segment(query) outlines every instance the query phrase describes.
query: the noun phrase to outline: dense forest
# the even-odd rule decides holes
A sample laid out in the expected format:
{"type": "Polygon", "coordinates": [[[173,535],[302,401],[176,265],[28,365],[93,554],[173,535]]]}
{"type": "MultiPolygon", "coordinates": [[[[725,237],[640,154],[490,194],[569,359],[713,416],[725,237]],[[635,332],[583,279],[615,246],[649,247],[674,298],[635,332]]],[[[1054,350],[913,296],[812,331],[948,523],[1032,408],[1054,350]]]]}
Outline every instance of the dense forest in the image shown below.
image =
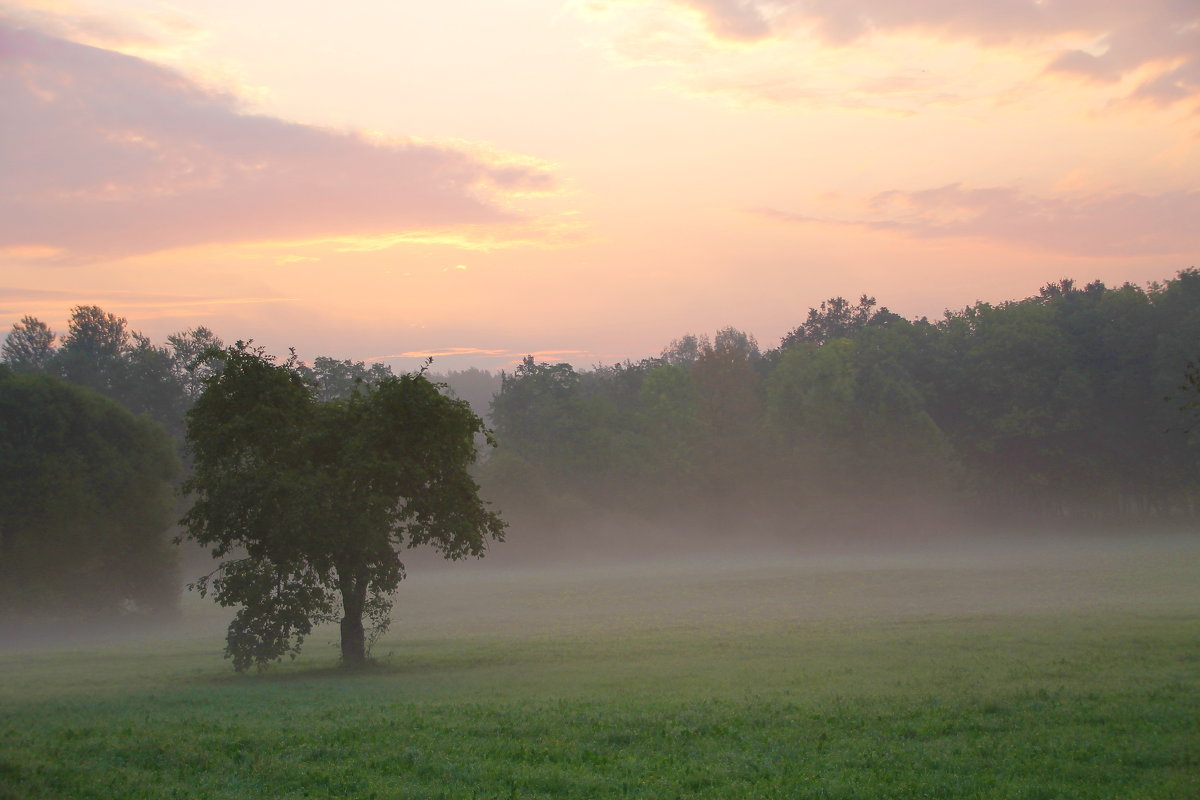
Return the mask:
{"type": "MultiPolygon", "coordinates": [[[[997,304],[977,303],[936,320],[903,318],[864,295],[855,303],[835,297],[810,310],[775,347],[762,348],[751,334],[730,328],[708,335],[683,335],[655,357],[584,369],[526,358],[510,372],[464,371],[432,376],[489,418],[499,446],[482,457],[478,481],[512,526],[510,541],[552,549],[599,537],[632,540],[666,530],[736,542],[740,536],[802,541],[833,532],[881,532],[987,525],[1170,524],[1193,520],[1200,509],[1200,450],[1194,440],[1200,336],[1200,271],[1188,269],[1162,284],[1113,286],[1064,280],[1047,285],[1034,297],[997,304]]],[[[191,468],[182,446],[187,412],[220,362],[197,357],[223,342],[204,326],[178,332],[160,346],[97,306],[75,307],[62,339],[43,322],[28,315],[13,326],[2,346],[4,370],[80,386],[158,423],[180,451],[184,477],[191,468]]],[[[386,365],[320,357],[300,367],[319,401],[342,397],[392,374],[386,365]]],[[[45,460],[20,462],[16,399],[5,407],[5,494],[13,499],[45,460]]],[[[19,540],[17,517],[35,528],[36,513],[8,508],[1,545],[19,540]]],[[[72,399],[61,408],[93,408],[91,400],[72,399]]]]}
{"type": "Polygon", "coordinates": [[[1004,523],[1056,525],[1174,521],[1195,516],[1200,485],[1200,452],[1188,434],[1185,374],[1200,352],[1200,273],[1193,269],[1147,288],[1061,281],[1047,285],[1034,297],[994,305],[980,302],[936,320],[907,320],[863,295],[856,304],[839,297],[820,304],[776,346],[765,350],[748,333],[726,328],[712,337],[687,335],[671,343],[659,357],[585,370],[527,359],[503,380],[491,409],[500,448],[486,467],[485,485],[523,520],[560,530],[588,510],[618,518],[678,523],[715,534],[757,528],[775,537],[813,537],[830,530],[893,531],[899,528],[1004,523]]]}

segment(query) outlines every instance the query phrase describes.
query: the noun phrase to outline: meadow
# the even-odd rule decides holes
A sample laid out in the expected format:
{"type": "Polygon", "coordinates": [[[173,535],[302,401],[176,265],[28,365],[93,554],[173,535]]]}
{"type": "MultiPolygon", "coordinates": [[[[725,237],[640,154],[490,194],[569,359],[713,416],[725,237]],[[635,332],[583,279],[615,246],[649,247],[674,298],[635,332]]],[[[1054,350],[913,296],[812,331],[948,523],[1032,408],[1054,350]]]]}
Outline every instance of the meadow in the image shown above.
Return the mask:
{"type": "Polygon", "coordinates": [[[236,675],[220,656],[226,611],[188,597],[182,620],[164,630],[0,649],[0,798],[1003,798],[1007,800],[1200,797],[1200,536],[1135,539],[1080,538],[1015,546],[929,548],[884,554],[773,555],[521,568],[466,564],[414,572],[400,590],[393,628],[374,648],[375,664],[357,673],[338,669],[333,630],[312,638],[300,658],[260,674],[236,675]]]}

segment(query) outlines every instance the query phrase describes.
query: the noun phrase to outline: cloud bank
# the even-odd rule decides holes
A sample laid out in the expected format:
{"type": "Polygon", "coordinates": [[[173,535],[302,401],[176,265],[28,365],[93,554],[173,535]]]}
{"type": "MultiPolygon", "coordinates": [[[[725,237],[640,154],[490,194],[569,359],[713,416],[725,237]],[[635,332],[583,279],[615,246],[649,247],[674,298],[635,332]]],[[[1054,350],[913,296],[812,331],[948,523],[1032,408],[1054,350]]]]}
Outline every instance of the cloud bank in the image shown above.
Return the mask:
{"type": "Polygon", "coordinates": [[[506,195],[550,191],[555,179],[532,160],[498,159],[457,148],[413,141],[391,142],[244,113],[235,97],[200,86],[179,73],[140,59],[21,28],[0,18],[0,92],[5,108],[0,118],[0,248],[46,248],[75,259],[115,257],[199,244],[395,235],[411,231],[516,222],[520,219],[503,205],[506,195]]]}

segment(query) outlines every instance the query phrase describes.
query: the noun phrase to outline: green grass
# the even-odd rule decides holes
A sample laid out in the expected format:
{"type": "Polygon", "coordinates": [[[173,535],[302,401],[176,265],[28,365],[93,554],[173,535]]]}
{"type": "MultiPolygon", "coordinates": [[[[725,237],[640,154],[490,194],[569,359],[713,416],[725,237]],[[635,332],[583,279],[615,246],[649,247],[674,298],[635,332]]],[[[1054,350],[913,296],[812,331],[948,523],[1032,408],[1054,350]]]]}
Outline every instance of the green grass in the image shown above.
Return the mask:
{"type": "Polygon", "coordinates": [[[1177,540],[1140,547],[1110,545],[932,558],[820,559],[595,567],[568,571],[495,571],[475,567],[414,577],[401,591],[394,634],[377,646],[378,664],[357,674],[340,671],[329,635],[314,638],[300,659],[263,674],[235,675],[220,657],[219,615],[202,604],[189,605],[186,631],[101,645],[0,652],[0,798],[609,798],[1200,798],[1200,546],[1177,540]]]}

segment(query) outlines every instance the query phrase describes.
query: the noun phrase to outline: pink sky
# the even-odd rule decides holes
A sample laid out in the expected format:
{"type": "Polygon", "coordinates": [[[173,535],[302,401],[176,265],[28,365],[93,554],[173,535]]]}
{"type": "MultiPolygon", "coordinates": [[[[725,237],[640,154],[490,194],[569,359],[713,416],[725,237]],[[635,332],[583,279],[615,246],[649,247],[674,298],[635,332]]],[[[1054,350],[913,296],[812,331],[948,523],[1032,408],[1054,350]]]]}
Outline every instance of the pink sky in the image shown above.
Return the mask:
{"type": "Polygon", "coordinates": [[[899,314],[936,316],[975,301],[1024,297],[1056,278],[1146,283],[1200,262],[1200,5],[1174,0],[992,0],[986,3],[878,0],[449,0],[434,4],[104,0],[0,0],[0,326],[32,313],[61,331],[72,305],[99,304],[160,342],[173,331],[204,323],[228,340],[250,337],[278,352],[293,344],[304,357],[381,358],[407,369],[432,352],[438,370],[507,366],[525,353],[586,365],[657,354],[671,339],[734,324],[771,346],[824,298],[871,293],[899,314]]]}

